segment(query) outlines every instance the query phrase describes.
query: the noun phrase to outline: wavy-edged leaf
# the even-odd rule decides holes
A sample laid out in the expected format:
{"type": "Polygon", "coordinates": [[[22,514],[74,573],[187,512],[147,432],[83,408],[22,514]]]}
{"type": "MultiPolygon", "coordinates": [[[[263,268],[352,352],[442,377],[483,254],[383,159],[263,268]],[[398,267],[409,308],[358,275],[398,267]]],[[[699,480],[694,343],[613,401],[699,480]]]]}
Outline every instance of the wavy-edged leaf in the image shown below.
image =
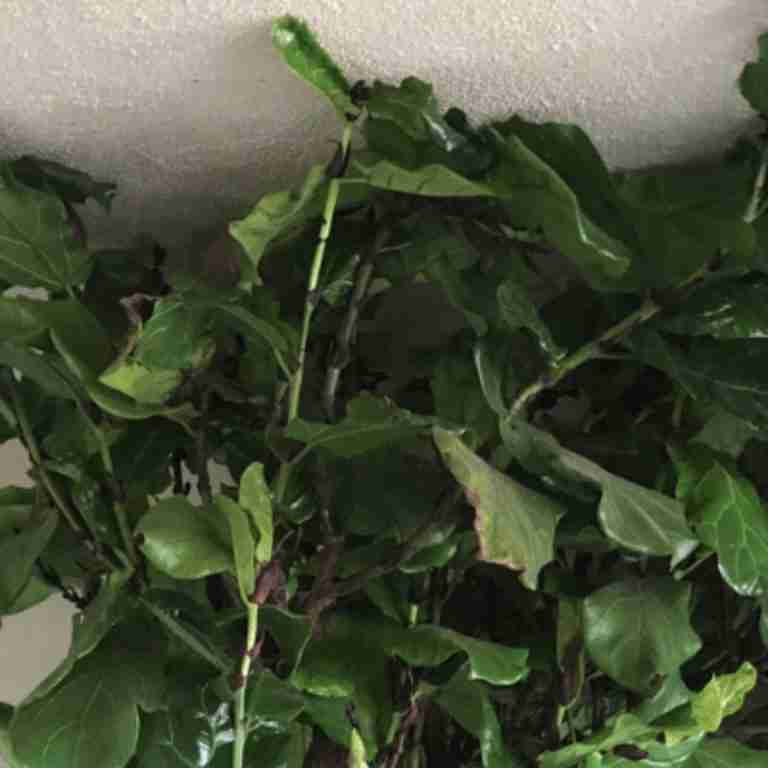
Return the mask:
{"type": "Polygon", "coordinates": [[[540,570],[554,558],[553,544],[555,528],[565,510],[552,500],[521,485],[511,478],[504,475],[466,447],[455,433],[436,427],[433,431],[435,442],[446,464],[456,479],[464,488],[468,499],[476,511],[475,525],[480,541],[480,559],[504,566],[520,573],[521,582],[530,589],[536,589],[540,570]]]}
{"type": "Polygon", "coordinates": [[[656,679],[671,673],[700,650],[702,643],[690,624],[689,609],[691,586],[671,579],[648,578],[637,581],[615,582],[591,594],[584,602],[584,627],[586,648],[590,656],[600,670],[619,683],[632,690],[642,693],[651,692],[656,679]]]}
{"type": "Polygon", "coordinates": [[[264,196],[245,218],[230,223],[229,232],[241,245],[250,259],[254,273],[258,278],[258,268],[267,247],[278,236],[298,226],[306,223],[309,216],[317,215],[313,204],[318,201],[323,193],[327,180],[323,166],[317,165],[312,168],[299,189],[276,192],[264,196]]]}
{"type": "Polygon", "coordinates": [[[0,278],[12,284],[58,290],[85,282],[91,267],[91,256],[76,238],[65,205],[55,195],[28,187],[15,180],[7,166],[0,174],[0,255],[0,278]]]}
{"type": "Polygon", "coordinates": [[[143,536],[142,550],[150,561],[160,570],[177,579],[194,579],[234,569],[232,549],[226,529],[226,522],[221,519],[221,513],[217,508],[208,506],[196,507],[183,496],[175,496],[163,500],[154,505],[138,524],[137,532],[143,536]]]}
{"type": "Polygon", "coordinates": [[[426,433],[434,422],[433,418],[417,415],[397,407],[390,400],[363,393],[348,403],[346,417],[341,422],[331,425],[296,419],[287,424],[285,436],[306,444],[309,449],[322,448],[341,458],[350,458],[398,441],[426,433]]]}
{"type": "Polygon", "coordinates": [[[283,16],[274,22],[272,28],[272,41],[281,53],[286,64],[301,78],[325,95],[343,119],[349,114],[355,115],[359,110],[349,96],[350,86],[340,69],[323,47],[319,43],[305,22],[292,16],[283,16]]]}
{"type": "Polygon", "coordinates": [[[703,542],[717,552],[720,572],[725,580],[737,593],[748,596],[760,595],[768,589],[768,515],[752,483],[744,477],[732,473],[719,463],[715,463],[693,489],[690,503],[692,513],[697,522],[696,528],[703,542]]]}

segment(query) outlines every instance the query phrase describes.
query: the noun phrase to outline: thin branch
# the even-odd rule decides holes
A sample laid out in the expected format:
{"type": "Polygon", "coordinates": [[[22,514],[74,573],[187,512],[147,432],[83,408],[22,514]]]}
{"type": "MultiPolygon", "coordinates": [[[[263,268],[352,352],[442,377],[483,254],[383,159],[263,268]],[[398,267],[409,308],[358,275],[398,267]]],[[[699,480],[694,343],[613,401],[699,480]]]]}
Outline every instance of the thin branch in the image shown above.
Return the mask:
{"type": "Polygon", "coordinates": [[[206,439],[206,432],[208,424],[208,413],[210,401],[210,391],[206,389],[203,393],[202,398],[202,404],[200,416],[200,423],[198,427],[195,443],[196,453],[196,467],[198,480],[197,484],[198,492],[202,500],[207,504],[211,504],[213,500],[212,491],[212,486],[208,466],[206,439]]]}

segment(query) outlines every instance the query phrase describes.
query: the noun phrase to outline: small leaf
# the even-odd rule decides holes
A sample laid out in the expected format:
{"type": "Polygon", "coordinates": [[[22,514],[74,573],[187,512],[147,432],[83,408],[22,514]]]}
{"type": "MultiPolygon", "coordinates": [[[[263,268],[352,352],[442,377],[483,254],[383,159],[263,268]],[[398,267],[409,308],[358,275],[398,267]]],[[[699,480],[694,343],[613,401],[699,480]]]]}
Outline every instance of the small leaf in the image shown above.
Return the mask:
{"type": "Polygon", "coordinates": [[[62,202],[52,194],[35,190],[16,181],[7,166],[0,175],[0,237],[4,241],[0,255],[0,278],[12,284],[58,290],[84,282],[88,278],[91,256],[75,237],[67,210],[62,202]]]}
{"type": "Polygon", "coordinates": [[[646,693],[652,690],[654,677],[670,674],[700,650],[702,643],[692,628],[689,620],[690,585],[676,582],[671,579],[649,579],[632,582],[616,582],[595,592],[587,598],[584,604],[585,639],[588,653],[599,669],[617,682],[634,691],[646,693]]]}
{"type": "Polygon", "coordinates": [[[358,109],[349,96],[350,86],[338,66],[319,43],[305,22],[292,16],[283,16],[272,24],[272,39],[274,44],[280,51],[287,65],[299,76],[326,96],[336,109],[340,116],[345,119],[347,114],[357,115],[358,109]]]}
{"type": "Polygon", "coordinates": [[[254,592],[256,575],[255,562],[255,546],[252,531],[246,514],[242,507],[227,497],[220,495],[215,498],[215,505],[220,513],[228,520],[231,536],[231,546],[234,554],[235,574],[242,599],[244,604],[248,604],[250,595],[254,592]]]}
{"type": "Polygon", "coordinates": [[[434,430],[434,439],[448,467],[456,479],[465,489],[468,499],[477,512],[475,525],[480,541],[480,559],[501,565],[521,573],[521,581],[528,589],[536,589],[540,569],[554,558],[553,545],[555,528],[564,511],[558,504],[548,498],[521,485],[489,465],[465,446],[457,435],[437,427],[434,430]]]}
{"type": "Polygon", "coordinates": [[[694,697],[691,703],[691,707],[694,718],[701,724],[703,730],[709,733],[714,733],[718,731],[724,718],[737,713],[743,707],[746,696],[755,686],[757,682],[757,672],[751,664],[744,662],[736,673],[718,676],[714,676],[707,686],[694,697]]]}
{"type": "Polygon", "coordinates": [[[579,698],[585,680],[586,664],[584,651],[583,622],[581,602],[570,598],[561,597],[558,602],[557,627],[557,659],[561,677],[561,690],[560,705],[569,706],[579,698]]]}
{"type": "Polygon", "coordinates": [[[351,458],[389,444],[425,433],[434,422],[431,418],[417,415],[397,407],[388,400],[364,393],[348,403],[346,418],[337,424],[329,425],[296,419],[289,423],[285,431],[285,436],[306,444],[309,449],[324,448],[332,454],[342,458],[351,458]]]}
{"type": "Polygon", "coordinates": [[[183,496],[175,496],[156,503],[139,523],[136,531],[144,537],[142,550],[151,562],[160,570],[176,579],[194,579],[234,569],[231,545],[222,528],[221,512],[210,506],[195,507],[183,496]]]}
{"type": "Polygon", "coordinates": [[[182,382],[183,376],[180,370],[172,370],[150,369],[139,363],[132,360],[123,360],[108,368],[98,379],[101,383],[123,394],[139,403],[153,405],[160,405],[167,401],[172,393],[182,382]]]}
{"type": "Polygon", "coordinates": [[[759,56],[757,60],[749,63],[744,67],[739,80],[739,84],[742,95],[750,104],[754,110],[764,115],[768,115],[768,51],[768,35],[764,34],[759,39],[759,56]]]}
{"type": "Polygon", "coordinates": [[[703,542],[717,552],[720,572],[727,583],[739,594],[753,596],[761,594],[768,589],[768,516],[754,487],[746,478],[731,473],[721,465],[716,463],[697,484],[691,498],[691,511],[697,521],[697,530],[703,542]]]}
{"type": "Polygon", "coordinates": [[[248,512],[255,527],[259,534],[259,538],[256,544],[256,558],[259,563],[265,563],[271,560],[272,556],[274,532],[272,504],[269,488],[264,477],[264,466],[259,463],[252,463],[245,471],[240,479],[239,500],[240,506],[248,512]]]}

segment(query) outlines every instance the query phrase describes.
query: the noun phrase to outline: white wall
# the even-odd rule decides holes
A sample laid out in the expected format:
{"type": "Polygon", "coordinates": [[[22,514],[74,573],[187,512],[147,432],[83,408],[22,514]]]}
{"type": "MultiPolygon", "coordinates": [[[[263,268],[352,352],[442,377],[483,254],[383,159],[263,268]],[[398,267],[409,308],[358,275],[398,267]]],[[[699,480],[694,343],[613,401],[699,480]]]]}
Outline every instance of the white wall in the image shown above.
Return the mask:
{"type": "MultiPolygon", "coordinates": [[[[716,151],[748,125],[750,116],[733,85],[744,62],[754,55],[756,35],[768,29],[766,0],[316,0],[312,2],[221,0],[1,0],[0,43],[6,73],[0,93],[0,154],[32,152],[64,161],[121,184],[112,223],[93,218],[101,239],[125,238],[145,230],[172,243],[210,229],[241,213],[260,193],[297,178],[310,162],[331,152],[326,140],[336,134],[334,119],[324,102],[286,71],[269,45],[269,19],[286,12],[304,15],[353,79],[380,77],[397,80],[411,73],[434,82],[442,102],[467,107],[475,117],[504,116],[516,110],[534,118],[576,121],[588,129],[611,164],[629,166],[716,151]]],[[[0,701],[15,701],[47,672],[64,650],[68,611],[58,601],[6,621],[0,633],[0,701]]],[[[23,463],[7,447],[0,448],[0,484],[20,481],[23,463]]]]}

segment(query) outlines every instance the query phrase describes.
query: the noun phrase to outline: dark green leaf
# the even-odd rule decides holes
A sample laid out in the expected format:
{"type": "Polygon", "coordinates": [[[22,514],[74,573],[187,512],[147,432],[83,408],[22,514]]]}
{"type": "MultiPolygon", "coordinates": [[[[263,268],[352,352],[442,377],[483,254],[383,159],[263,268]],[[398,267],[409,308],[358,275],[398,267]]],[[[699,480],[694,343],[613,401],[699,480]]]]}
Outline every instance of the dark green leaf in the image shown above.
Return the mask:
{"type": "Polygon", "coordinates": [[[287,731],[291,723],[300,715],[304,708],[304,698],[295,688],[278,678],[267,669],[262,669],[249,681],[246,696],[247,729],[261,735],[280,733],[287,731]]]}
{"type": "Polygon", "coordinates": [[[311,634],[310,622],[305,615],[295,613],[270,605],[264,605],[259,608],[259,623],[267,630],[277,643],[283,656],[294,666],[311,634]]]}
{"type": "Polygon", "coordinates": [[[465,490],[469,501],[476,510],[476,528],[481,545],[480,558],[520,572],[521,582],[530,589],[537,589],[539,570],[554,558],[553,545],[554,533],[558,521],[565,511],[554,501],[517,483],[491,466],[465,446],[457,435],[440,428],[434,428],[434,439],[448,467],[465,490]]]}
{"type": "Polygon", "coordinates": [[[764,750],[754,750],[732,739],[726,738],[708,740],[702,745],[685,765],[685,768],[730,768],[735,765],[741,768],[764,768],[766,759],[764,750]]]}
{"type": "Polygon", "coordinates": [[[582,605],[580,601],[571,598],[561,597],[558,602],[557,627],[557,659],[561,677],[561,690],[560,702],[562,706],[570,706],[580,697],[585,678],[586,668],[584,649],[582,605]]]}
{"type": "Polygon", "coordinates": [[[157,502],[140,522],[136,531],[144,537],[142,549],[150,561],[163,572],[180,579],[193,579],[234,569],[231,544],[222,523],[226,524],[217,508],[207,506],[195,507],[185,497],[176,496],[157,502]]]}
{"type": "Polygon", "coordinates": [[[42,335],[46,331],[47,326],[36,310],[44,302],[20,297],[0,297],[0,335],[6,343],[23,345],[28,344],[39,344],[42,335]]]}
{"type": "Polygon", "coordinates": [[[69,374],[54,356],[44,353],[38,354],[30,350],[4,343],[0,343],[0,364],[18,370],[25,378],[34,382],[47,394],[57,398],[73,400],[78,399],[78,391],[69,374]]]}
{"type": "Polygon", "coordinates": [[[256,575],[255,560],[255,544],[249,521],[243,508],[226,496],[220,495],[215,498],[215,506],[218,513],[228,520],[231,537],[231,547],[234,555],[235,573],[243,602],[247,605],[250,595],[254,592],[256,575]]]}
{"type": "Polygon", "coordinates": [[[4,240],[0,258],[0,278],[13,284],[57,290],[84,282],[90,269],[90,255],[76,238],[65,206],[56,196],[27,187],[17,182],[7,167],[0,178],[0,236],[4,240]]]}
{"type": "Polygon", "coordinates": [[[343,458],[350,458],[389,444],[425,433],[432,425],[434,419],[417,415],[396,407],[390,400],[364,393],[348,403],[346,416],[344,420],[334,425],[310,422],[299,419],[293,420],[286,429],[285,436],[306,444],[309,449],[324,448],[334,455],[343,458]]]}
{"type": "Polygon", "coordinates": [[[719,406],[714,405],[707,409],[707,417],[701,429],[690,441],[694,444],[700,444],[737,459],[741,455],[748,442],[758,434],[758,430],[749,422],[728,412],[719,406]]]}
{"type": "Polygon", "coordinates": [[[0,615],[10,611],[32,577],[36,561],[52,537],[57,525],[57,516],[50,510],[35,510],[31,508],[0,506],[0,615]]]}
{"type": "Polygon", "coordinates": [[[25,185],[41,191],[53,191],[66,202],[76,204],[84,204],[89,197],[96,201],[108,213],[117,188],[114,183],[97,181],[88,174],[57,162],[28,155],[24,155],[13,162],[11,168],[15,177],[25,185]]]}
{"type": "Polygon", "coordinates": [[[301,78],[316,88],[328,98],[343,119],[348,114],[357,114],[358,109],[349,96],[350,86],[338,66],[318,42],[306,23],[292,16],[283,16],[272,24],[272,39],[274,44],[282,54],[287,65],[301,78]]]}
{"type": "Polygon", "coordinates": [[[742,95],[750,104],[754,110],[764,115],[768,115],[768,35],[764,34],[759,39],[759,56],[757,60],[749,63],[744,67],[739,80],[739,84],[742,95]]]}
{"type": "Polygon", "coordinates": [[[697,531],[703,542],[717,552],[721,575],[736,593],[749,596],[759,595],[768,589],[768,517],[754,486],[744,477],[730,472],[717,462],[696,485],[691,497],[691,510],[697,523],[697,531]]]}
{"type": "Polygon", "coordinates": [[[584,606],[585,640],[588,653],[601,671],[631,690],[646,693],[652,690],[653,682],[657,675],[665,676],[671,673],[700,650],[701,641],[691,627],[689,618],[690,586],[670,579],[647,578],[636,582],[615,582],[595,592],[586,599],[584,606]]]}
{"type": "MultiPolygon", "coordinates": [[[[297,723],[292,723],[287,734],[258,738],[254,742],[249,742],[246,752],[246,762],[252,753],[260,768],[303,768],[305,764],[305,756],[312,740],[312,729],[297,723]]],[[[211,767],[214,768],[229,768],[229,762],[225,765],[211,767]]]]}
{"type": "Polygon", "coordinates": [[[9,734],[10,726],[14,711],[13,707],[7,704],[0,703],[0,757],[5,763],[8,768],[22,768],[13,752],[9,734]]]}

